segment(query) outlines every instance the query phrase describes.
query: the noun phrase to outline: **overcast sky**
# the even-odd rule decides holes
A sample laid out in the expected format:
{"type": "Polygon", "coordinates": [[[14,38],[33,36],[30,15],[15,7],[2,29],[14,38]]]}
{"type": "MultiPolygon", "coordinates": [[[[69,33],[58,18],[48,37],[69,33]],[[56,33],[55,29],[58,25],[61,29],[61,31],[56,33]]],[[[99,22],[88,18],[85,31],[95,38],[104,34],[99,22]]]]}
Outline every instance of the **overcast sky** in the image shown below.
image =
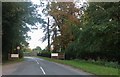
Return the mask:
{"type": "Polygon", "coordinates": [[[47,45],[47,41],[46,41],[42,43],[42,40],[41,39],[44,35],[43,31],[41,30],[43,29],[37,29],[39,30],[35,30],[31,32],[28,32],[28,35],[31,36],[31,40],[27,42],[29,42],[30,49],[31,47],[32,49],[36,47],[36,46],[40,46],[43,50],[47,45]]]}
{"type": "MultiPolygon", "coordinates": [[[[43,30],[41,28],[40,30],[41,24],[36,25],[38,26],[38,30],[32,30],[32,32],[28,32],[28,35],[31,36],[31,40],[29,42],[28,40],[30,48],[32,49],[36,47],[36,46],[40,46],[43,50],[47,45],[47,41],[43,42],[42,43],[42,38],[44,35],[43,30]]],[[[40,3],[40,1],[38,0],[32,0],[33,3],[39,5],[40,3]]],[[[42,13],[42,9],[40,8],[39,7],[39,12],[37,13],[42,13]]]]}

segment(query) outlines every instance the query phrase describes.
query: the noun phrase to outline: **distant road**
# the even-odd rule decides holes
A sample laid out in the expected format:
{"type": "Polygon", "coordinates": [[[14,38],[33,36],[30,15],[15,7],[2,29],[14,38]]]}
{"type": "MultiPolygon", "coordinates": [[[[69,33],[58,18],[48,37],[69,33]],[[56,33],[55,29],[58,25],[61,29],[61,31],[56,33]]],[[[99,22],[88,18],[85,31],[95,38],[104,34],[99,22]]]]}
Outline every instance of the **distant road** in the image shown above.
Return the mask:
{"type": "Polygon", "coordinates": [[[75,69],[68,66],[52,62],[47,61],[43,59],[34,57],[25,57],[25,61],[19,63],[6,65],[3,66],[3,73],[1,74],[6,75],[91,75],[91,74],[84,72],[80,70],[75,69]]]}

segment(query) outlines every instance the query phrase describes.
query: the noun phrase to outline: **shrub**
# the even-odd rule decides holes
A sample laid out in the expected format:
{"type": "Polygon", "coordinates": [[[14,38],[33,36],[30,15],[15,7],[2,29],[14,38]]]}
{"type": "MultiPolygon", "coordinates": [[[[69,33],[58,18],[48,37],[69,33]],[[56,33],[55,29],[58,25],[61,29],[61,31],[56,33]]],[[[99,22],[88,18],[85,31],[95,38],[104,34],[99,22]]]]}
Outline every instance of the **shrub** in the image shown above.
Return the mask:
{"type": "Polygon", "coordinates": [[[50,59],[51,55],[51,52],[45,51],[42,52],[37,54],[37,56],[49,57],[50,59]]]}
{"type": "Polygon", "coordinates": [[[96,61],[94,60],[89,60],[91,59],[87,60],[86,62],[93,63],[99,65],[101,65],[109,67],[118,68],[118,62],[111,62],[113,61],[110,62],[103,60],[100,59],[96,61]]]}

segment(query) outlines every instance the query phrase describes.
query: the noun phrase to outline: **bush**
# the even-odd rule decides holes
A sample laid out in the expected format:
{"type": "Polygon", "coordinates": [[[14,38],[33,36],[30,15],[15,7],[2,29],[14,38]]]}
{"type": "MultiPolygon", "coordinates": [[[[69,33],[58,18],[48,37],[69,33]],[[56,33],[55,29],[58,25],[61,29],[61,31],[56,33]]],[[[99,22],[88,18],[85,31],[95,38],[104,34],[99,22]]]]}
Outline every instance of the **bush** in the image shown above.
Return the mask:
{"type": "Polygon", "coordinates": [[[111,62],[113,61],[109,62],[104,60],[100,60],[100,59],[96,61],[94,60],[89,60],[91,59],[87,60],[86,62],[93,63],[99,65],[103,65],[109,67],[118,68],[118,62],[111,62]]]}
{"type": "Polygon", "coordinates": [[[37,56],[49,57],[50,58],[51,56],[51,52],[44,51],[42,52],[37,54],[37,56]]]}
{"type": "Polygon", "coordinates": [[[118,68],[118,62],[105,62],[105,66],[116,68],[118,68]]]}

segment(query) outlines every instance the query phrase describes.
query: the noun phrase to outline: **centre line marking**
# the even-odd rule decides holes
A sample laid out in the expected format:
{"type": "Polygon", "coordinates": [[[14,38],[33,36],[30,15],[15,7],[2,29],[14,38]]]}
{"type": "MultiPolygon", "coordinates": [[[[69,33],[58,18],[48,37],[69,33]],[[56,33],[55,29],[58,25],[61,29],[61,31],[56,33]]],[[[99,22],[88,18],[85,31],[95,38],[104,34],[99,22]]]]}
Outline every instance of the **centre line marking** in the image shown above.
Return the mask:
{"type": "Polygon", "coordinates": [[[40,66],[40,68],[45,76],[45,74],[46,74],[43,68],[40,66]]]}
{"type": "Polygon", "coordinates": [[[38,64],[39,64],[38,60],[37,63],[38,64]]]}
{"type": "Polygon", "coordinates": [[[39,63],[36,59],[37,64],[39,64],[39,63]]]}
{"type": "Polygon", "coordinates": [[[37,62],[38,65],[40,63],[36,60],[34,60],[37,62]]]}

